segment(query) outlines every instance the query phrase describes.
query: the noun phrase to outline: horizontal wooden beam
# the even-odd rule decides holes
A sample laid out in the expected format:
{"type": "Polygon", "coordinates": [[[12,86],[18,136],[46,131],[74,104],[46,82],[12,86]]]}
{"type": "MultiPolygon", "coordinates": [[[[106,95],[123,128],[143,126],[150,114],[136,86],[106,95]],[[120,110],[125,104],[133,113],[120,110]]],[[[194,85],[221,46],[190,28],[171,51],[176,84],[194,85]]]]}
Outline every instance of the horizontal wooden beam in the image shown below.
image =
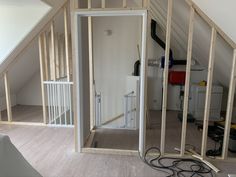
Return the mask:
{"type": "Polygon", "coordinates": [[[128,156],[126,155],[133,156],[138,156],[138,153],[140,152],[133,150],[128,150],[112,149],[96,148],[82,148],[82,152],[85,153],[89,153],[104,154],[120,155],[124,155],[128,156]]]}

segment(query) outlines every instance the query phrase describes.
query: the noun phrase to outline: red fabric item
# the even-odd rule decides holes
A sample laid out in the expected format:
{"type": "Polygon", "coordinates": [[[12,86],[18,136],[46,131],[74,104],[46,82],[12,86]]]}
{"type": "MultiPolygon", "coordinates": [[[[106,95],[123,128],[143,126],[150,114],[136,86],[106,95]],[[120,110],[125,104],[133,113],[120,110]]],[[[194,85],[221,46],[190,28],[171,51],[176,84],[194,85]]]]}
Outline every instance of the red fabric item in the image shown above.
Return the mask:
{"type": "Polygon", "coordinates": [[[185,84],[185,80],[186,72],[184,71],[170,71],[169,74],[169,84],[176,85],[183,85],[185,84]]]}

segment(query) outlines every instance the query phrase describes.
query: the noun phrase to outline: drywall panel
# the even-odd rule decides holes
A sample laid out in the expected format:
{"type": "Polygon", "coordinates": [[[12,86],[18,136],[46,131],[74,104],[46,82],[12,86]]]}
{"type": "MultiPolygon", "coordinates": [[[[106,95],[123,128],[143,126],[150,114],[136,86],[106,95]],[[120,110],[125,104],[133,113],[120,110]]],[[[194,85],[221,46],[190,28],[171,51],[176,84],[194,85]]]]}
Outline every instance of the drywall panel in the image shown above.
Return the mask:
{"type": "Polygon", "coordinates": [[[134,64],[138,59],[138,52],[137,45],[141,46],[140,45],[141,31],[141,17],[97,17],[93,19],[94,50],[95,76],[96,91],[101,92],[102,102],[102,120],[105,121],[109,120],[120,115],[124,112],[123,107],[124,107],[123,103],[126,87],[126,77],[132,75],[134,69],[134,64]]]}
{"type": "Polygon", "coordinates": [[[41,86],[40,81],[41,83],[40,77],[40,73],[39,71],[35,74],[34,74],[32,78],[16,93],[16,103],[22,105],[42,105],[42,99],[41,86]]]}
{"type": "Polygon", "coordinates": [[[14,0],[11,1],[7,0],[1,0],[0,3],[0,22],[1,26],[0,31],[0,64],[10,53],[33,28],[42,18],[50,9],[50,6],[46,5],[46,4],[39,0],[20,0],[22,1],[14,0]]]}
{"type": "Polygon", "coordinates": [[[219,0],[192,0],[214,21],[229,37],[231,37],[236,43],[236,29],[235,18],[236,16],[235,11],[236,1],[234,0],[223,0],[225,1],[219,0]]]}
{"type": "Polygon", "coordinates": [[[9,68],[8,74],[10,86],[10,88],[13,93],[17,93],[20,89],[25,86],[30,79],[39,71],[39,51],[38,47],[37,38],[35,40],[31,42],[26,50],[19,56],[18,57],[17,61],[9,68]]]}

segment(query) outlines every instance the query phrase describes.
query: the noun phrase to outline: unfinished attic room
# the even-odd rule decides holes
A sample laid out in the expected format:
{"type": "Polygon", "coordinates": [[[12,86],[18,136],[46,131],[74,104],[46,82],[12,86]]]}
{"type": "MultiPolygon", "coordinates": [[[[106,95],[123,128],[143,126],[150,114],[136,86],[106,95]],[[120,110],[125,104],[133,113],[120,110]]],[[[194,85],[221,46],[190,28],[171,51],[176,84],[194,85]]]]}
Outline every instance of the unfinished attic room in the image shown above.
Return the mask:
{"type": "Polygon", "coordinates": [[[236,37],[235,10],[236,2],[232,0],[98,0],[0,0],[0,160],[0,177],[236,177],[236,67],[236,37]]]}

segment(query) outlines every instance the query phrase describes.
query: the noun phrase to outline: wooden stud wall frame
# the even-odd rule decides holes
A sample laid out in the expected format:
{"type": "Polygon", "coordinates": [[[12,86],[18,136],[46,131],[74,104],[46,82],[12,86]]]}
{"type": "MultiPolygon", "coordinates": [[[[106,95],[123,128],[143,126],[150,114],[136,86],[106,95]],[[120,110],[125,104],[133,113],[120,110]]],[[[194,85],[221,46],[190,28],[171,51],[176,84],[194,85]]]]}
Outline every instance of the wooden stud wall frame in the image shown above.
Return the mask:
{"type": "MultiPolygon", "coordinates": [[[[76,151],[81,152],[84,147],[83,124],[83,109],[82,98],[83,92],[81,82],[80,82],[83,78],[82,68],[81,41],[81,17],[104,17],[111,16],[109,17],[126,16],[138,16],[142,17],[142,40],[141,61],[141,65],[140,88],[140,116],[139,139],[139,150],[140,154],[143,154],[145,149],[146,125],[146,99],[147,75],[146,77],[147,71],[146,51],[147,29],[147,10],[116,10],[108,11],[110,10],[99,11],[91,10],[85,11],[75,10],[72,15],[72,23],[74,23],[72,31],[73,31],[72,35],[73,42],[72,46],[73,49],[72,54],[74,58],[73,59],[74,73],[73,71],[74,77],[74,107],[76,111],[74,116],[75,122],[76,151]]],[[[91,36],[89,39],[92,40],[91,36]]],[[[88,45],[91,46],[93,45],[88,45]]]]}

